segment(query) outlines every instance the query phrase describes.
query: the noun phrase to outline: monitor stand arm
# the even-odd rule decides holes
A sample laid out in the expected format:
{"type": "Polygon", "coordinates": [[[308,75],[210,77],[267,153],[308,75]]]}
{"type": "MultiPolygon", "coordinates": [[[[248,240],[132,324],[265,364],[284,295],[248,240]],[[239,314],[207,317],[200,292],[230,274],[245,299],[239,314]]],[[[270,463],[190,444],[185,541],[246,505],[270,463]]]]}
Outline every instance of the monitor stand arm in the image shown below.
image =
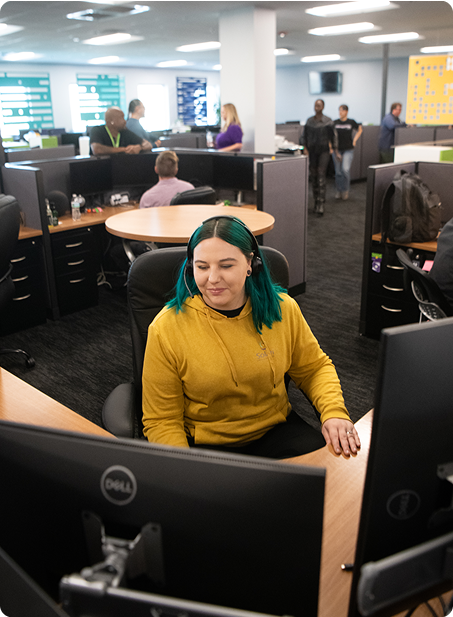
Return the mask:
{"type": "Polygon", "coordinates": [[[429,527],[434,527],[447,524],[453,522],[453,462],[449,462],[438,466],[437,471],[437,476],[442,482],[442,500],[443,504],[431,517],[429,523],[429,527]]]}
{"type": "Polygon", "coordinates": [[[83,512],[83,523],[91,562],[95,564],[82,570],[80,575],[88,582],[101,582],[113,587],[126,586],[125,581],[134,579],[145,574],[157,587],[163,587],[165,583],[161,528],[159,524],[149,523],[143,526],[140,533],[133,540],[111,537],[106,535],[102,521],[96,514],[89,512],[83,512]]]}

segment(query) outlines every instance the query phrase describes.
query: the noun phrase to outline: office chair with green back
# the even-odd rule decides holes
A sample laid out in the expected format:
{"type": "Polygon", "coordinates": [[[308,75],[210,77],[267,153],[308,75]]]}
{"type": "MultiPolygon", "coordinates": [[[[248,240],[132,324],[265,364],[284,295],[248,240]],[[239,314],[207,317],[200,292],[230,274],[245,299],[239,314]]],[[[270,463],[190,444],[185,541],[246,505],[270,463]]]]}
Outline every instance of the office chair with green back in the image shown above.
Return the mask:
{"type": "MultiPolygon", "coordinates": [[[[13,299],[15,288],[11,275],[12,269],[12,264],[11,262],[18,239],[20,227],[20,209],[15,197],[8,195],[0,194],[0,310],[5,308],[13,299]]],[[[35,361],[28,352],[21,349],[0,348],[0,354],[18,354],[25,357],[26,366],[30,368],[35,365],[35,361]]]]}
{"type": "Polygon", "coordinates": [[[405,282],[406,286],[410,286],[415,299],[418,303],[420,314],[420,321],[427,320],[432,321],[446,317],[453,316],[453,310],[435,281],[430,277],[428,273],[414,264],[407,252],[400,248],[395,251],[398,259],[405,270],[405,282]]]}
{"type": "MultiPolygon", "coordinates": [[[[187,254],[186,247],[170,247],[141,254],[132,264],[128,274],[127,291],[129,320],[132,344],[133,368],[133,383],[124,383],[117,386],[110,394],[103,405],[102,414],[102,424],[106,430],[118,437],[143,437],[142,412],[142,376],[144,357],[147,339],[148,326],[169,299],[176,283],[180,268],[187,254]]],[[[287,289],[289,284],[289,267],[285,256],[275,249],[268,247],[260,247],[274,281],[287,289]]]]}

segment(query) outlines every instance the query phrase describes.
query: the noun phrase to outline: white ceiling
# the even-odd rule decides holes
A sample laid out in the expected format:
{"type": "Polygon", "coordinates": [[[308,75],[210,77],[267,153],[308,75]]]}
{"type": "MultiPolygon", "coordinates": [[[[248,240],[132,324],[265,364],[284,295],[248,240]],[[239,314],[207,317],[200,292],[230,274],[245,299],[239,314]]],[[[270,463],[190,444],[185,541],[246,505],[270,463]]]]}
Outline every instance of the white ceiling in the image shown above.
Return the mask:
{"type": "Polygon", "coordinates": [[[277,18],[277,33],[286,32],[285,39],[277,36],[276,47],[288,47],[294,54],[277,58],[277,67],[299,65],[301,56],[339,53],[344,61],[380,59],[383,53],[383,45],[367,45],[358,42],[358,34],[324,37],[309,35],[307,29],[321,26],[370,21],[381,29],[375,33],[386,34],[413,30],[425,37],[423,41],[389,44],[389,58],[419,55],[421,46],[453,44],[453,9],[446,1],[417,1],[395,0],[396,9],[342,17],[321,18],[306,14],[304,8],[333,2],[289,1],[138,1],[121,3],[130,6],[137,3],[151,7],[148,12],[124,17],[110,17],[93,22],[69,20],[66,14],[84,10],[105,8],[107,4],[56,0],[39,1],[12,1],[4,3],[0,12],[0,22],[23,27],[23,30],[0,37],[0,59],[7,52],[32,51],[41,56],[30,63],[61,64],[83,64],[93,57],[112,55],[120,56],[121,61],[109,66],[154,67],[159,61],[185,59],[192,63],[190,69],[210,70],[219,60],[219,50],[186,54],[175,50],[177,46],[191,43],[218,40],[218,21],[221,13],[253,6],[275,10],[277,18]],[[81,40],[114,31],[125,31],[144,39],[134,42],[111,46],[94,46],[83,44],[81,40]]]}

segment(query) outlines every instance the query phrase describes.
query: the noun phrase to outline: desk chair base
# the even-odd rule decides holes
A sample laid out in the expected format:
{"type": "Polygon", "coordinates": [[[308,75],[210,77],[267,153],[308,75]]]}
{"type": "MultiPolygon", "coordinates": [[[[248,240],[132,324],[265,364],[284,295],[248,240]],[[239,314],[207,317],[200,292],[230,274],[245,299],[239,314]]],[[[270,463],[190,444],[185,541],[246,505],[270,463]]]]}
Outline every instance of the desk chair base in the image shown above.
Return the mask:
{"type": "Polygon", "coordinates": [[[27,368],[33,368],[35,365],[35,361],[33,357],[27,352],[23,350],[19,349],[0,349],[0,354],[21,354],[26,357],[25,358],[25,364],[27,368]]]}

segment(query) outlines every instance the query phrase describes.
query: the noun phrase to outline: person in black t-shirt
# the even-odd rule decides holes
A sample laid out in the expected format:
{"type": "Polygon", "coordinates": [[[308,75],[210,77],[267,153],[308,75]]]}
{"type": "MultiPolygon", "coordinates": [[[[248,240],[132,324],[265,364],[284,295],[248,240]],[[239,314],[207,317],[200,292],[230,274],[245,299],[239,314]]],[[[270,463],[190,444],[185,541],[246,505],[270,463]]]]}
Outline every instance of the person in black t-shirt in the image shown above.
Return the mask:
{"type": "Polygon", "coordinates": [[[142,151],[151,150],[151,144],[126,128],[126,122],[123,111],[117,107],[110,107],[105,113],[105,125],[93,127],[90,132],[90,144],[93,155],[112,154],[122,152],[128,154],[137,154],[142,151]]]}
{"type": "Polygon", "coordinates": [[[335,148],[331,150],[332,155],[335,168],[336,199],[340,199],[347,200],[349,196],[350,178],[350,169],[352,164],[354,153],[354,148],[362,132],[362,125],[357,123],[355,120],[348,118],[348,105],[341,105],[339,108],[339,118],[333,122],[333,127],[335,135],[335,148]]]}

